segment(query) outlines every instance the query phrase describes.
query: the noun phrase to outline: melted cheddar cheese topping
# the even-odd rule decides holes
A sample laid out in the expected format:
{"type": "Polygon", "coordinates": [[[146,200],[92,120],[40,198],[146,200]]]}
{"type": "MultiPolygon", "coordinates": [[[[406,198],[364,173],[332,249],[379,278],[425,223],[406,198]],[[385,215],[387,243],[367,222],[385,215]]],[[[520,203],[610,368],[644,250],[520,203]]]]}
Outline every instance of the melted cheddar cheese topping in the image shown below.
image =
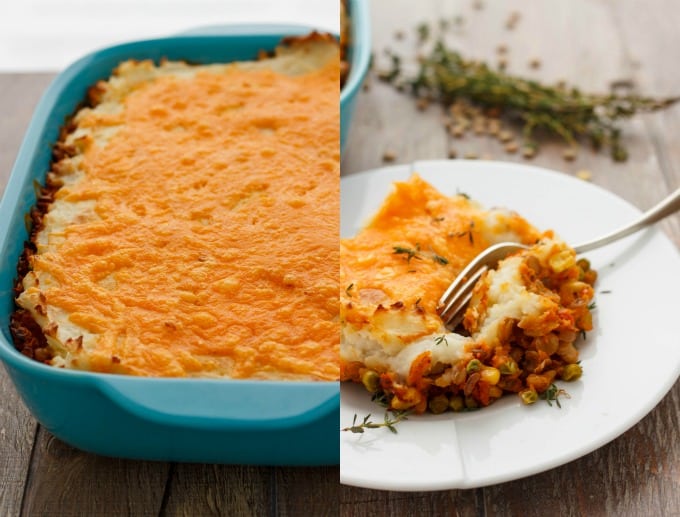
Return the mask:
{"type": "Polygon", "coordinates": [[[105,94],[97,108],[83,110],[75,117],[76,130],[69,139],[79,152],[60,167],[62,185],[45,220],[19,302],[41,325],[54,353],[52,365],[146,376],[223,376],[234,378],[337,380],[339,376],[338,274],[339,264],[339,60],[336,48],[323,64],[290,74],[265,66],[192,67],[170,63],[163,65],[174,73],[161,73],[150,63],[126,63],[111,83],[122,95],[105,94]]]}

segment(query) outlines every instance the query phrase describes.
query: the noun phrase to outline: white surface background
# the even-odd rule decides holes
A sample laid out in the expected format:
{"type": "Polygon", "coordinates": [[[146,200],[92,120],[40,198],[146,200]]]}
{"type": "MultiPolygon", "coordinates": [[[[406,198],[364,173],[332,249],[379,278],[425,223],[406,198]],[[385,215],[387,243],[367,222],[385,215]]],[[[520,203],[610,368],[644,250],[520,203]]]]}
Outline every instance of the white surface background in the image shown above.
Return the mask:
{"type": "Polygon", "coordinates": [[[339,27],[339,0],[90,0],[0,0],[0,72],[35,71],[58,71],[88,52],[120,42],[167,35],[198,27],[238,23],[279,23],[307,25],[328,31],[337,32],[339,27]]]}

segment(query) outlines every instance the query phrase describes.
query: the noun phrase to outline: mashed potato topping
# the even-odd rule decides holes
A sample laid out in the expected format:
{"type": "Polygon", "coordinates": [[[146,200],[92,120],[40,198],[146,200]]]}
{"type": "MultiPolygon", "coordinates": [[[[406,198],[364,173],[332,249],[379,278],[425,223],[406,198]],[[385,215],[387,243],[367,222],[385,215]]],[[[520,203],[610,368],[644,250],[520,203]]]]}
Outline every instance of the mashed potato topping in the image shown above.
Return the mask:
{"type": "Polygon", "coordinates": [[[392,409],[439,410],[489,404],[505,391],[543,393],[555,378],[566,377],[563,372],[574,372],[578,354],[572,344],[579,332],[592,328],[588,305],[593,296],[594,273],[584,261],[577,261],[573,250],[550,232],[541,233],[515,213],[500,209],[486,210],[463,195],[444,196],[415,174],[408,182],[397,183],[377,213],[359,234],[341,243],[341,318],[342,324],[341,379],[361,382],[370,390],[386,397],[392,409]],[[437,301],[451,281],[476,254],[493,243],[510,240],[523,243],[531,247],[504,260],[478,282],[461,328],[453,332],[445,328],[437,313],[437,301]]]}

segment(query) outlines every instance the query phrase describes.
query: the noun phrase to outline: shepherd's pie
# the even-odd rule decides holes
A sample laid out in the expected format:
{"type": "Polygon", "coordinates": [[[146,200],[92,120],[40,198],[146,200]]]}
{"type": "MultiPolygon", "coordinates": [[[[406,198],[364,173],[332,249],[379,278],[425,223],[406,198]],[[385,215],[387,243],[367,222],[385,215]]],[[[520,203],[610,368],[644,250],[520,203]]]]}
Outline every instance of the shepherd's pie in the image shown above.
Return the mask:
{"type": "Polygon", "coordinates": [[[356,236],[341,241],[341,379],[361,383],[390,409],[420,412],[470,409],[490,404],[507,392],[520,393],[524,402],[532,402],[554,389],[553,379],[575,379],[581,374],[575,340],[592,326],[590,307],[596,274],[584,259],[577,259],[573,250],[552,232],[541,232],[517,214],[504,209],[486,209],[463,194],[445,196],[415,174],[409,181],[397,183],[376,214],[356,236]],[[461,328],[451,331],[445,327],[437,311],[438,299],[463,267],[484,248],[501,241],[521,242],[531,247],[502,260],[497,269],[487,272],[476,285],[461,328]]]}
{"type": "Polygon", "coordinates": [[[25,354],[57,367],[148,376],[197,376],[297,380],[337,380],[339,376],[338,272],[339,186],[339,48],[334,37],[317,34],[285,40],[273,55],[250,62],[199,65],[177,62],[126,61],[120,64],[109,78],[91,87],[87,106],[76,112],[54,147],[54,162],[32,216],[33,230],[18,269],[17,306],[11,325],[17,347],[25,354]]]}

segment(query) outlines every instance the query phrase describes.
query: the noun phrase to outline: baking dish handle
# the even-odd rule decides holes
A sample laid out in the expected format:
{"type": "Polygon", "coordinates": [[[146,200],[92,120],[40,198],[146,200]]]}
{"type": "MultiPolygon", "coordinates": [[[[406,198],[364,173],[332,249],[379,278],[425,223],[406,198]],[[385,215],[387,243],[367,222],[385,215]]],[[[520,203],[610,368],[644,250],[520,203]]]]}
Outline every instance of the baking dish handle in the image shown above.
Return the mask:
{"type": "Polygon", "coordinates": [[[287,382],[187,379],[140,379],[121,376],[111,376],[100,380],[99,386],[103,393],[124,410],[142,419],[163,424],[220,429],[272,430],[301,426],[328,416],[330,412],[339,412],[339,382],[287,382]]]}

